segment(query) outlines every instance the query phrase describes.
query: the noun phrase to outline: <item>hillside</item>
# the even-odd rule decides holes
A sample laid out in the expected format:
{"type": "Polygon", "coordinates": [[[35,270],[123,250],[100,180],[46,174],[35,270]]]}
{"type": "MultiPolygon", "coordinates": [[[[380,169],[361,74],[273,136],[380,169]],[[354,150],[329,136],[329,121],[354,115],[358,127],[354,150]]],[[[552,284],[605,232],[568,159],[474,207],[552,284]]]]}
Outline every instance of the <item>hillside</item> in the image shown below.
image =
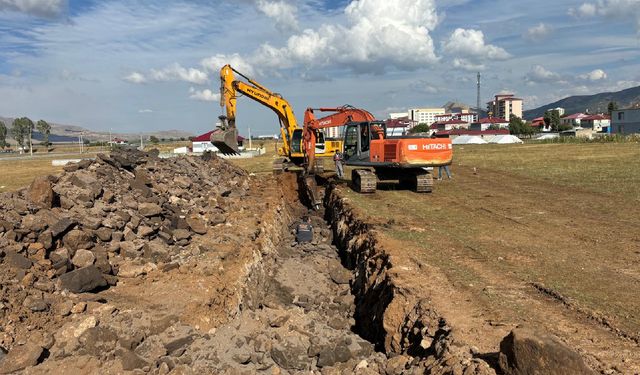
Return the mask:
{"type": "Polygon", "coordinates": [[[525,119],[531,119],[543,116],[546,110],[558,107],[565,108],[566,114],[589,111],[591,113],[602,112],[606,112],[609,102],[613,101],[617,103],[619,108],[628,108],[640,103],[640,86],[635,87],[616,92],[608,92],[591,95],[571,96],[555,102],[533,109],[525,111],[524,114],[525,119]]]}
{"type": "MultiPolygon", "coordinates": [[[[105,141],[109,140],[109,132],[94,131],[80,126],[55,123],[49,122],[51,126],[51,142],[72,142],[78,140],[78,136],[82,134],[84,139],[92,141],[105,141]]],[[[166,130],[162,131],[156,131],[140,133],[122,133],[112,132],[111,136],[133,141],[139,140],[140,136],[147,140],[150,136],[154,136],[160,139],[164,138],[167,139],[171,138],[178,139],[182,137],[187,138],[194,135],[193,133],[180,130],[166,130]]],[[[14,119],[0,116],[0,121],[4,122],[11,133],[11,125],[14,119]]],[[[34,132],[34,140],[41,139],[38,133],[34,132]]],[[[13,139],[7,139],[10,141],[13,139]]]]}

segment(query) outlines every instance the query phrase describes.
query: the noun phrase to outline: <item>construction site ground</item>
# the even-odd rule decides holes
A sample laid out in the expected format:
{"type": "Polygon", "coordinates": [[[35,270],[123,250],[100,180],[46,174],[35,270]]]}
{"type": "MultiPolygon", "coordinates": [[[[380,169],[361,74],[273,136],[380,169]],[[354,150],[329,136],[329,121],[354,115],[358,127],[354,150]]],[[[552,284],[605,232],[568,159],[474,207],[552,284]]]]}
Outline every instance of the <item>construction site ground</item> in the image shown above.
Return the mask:
{"type": "Polygon", "coordinates": [[[605,373],[640,373],[640,214],[640,172],[637,161],[640,156],[640,147],[635,144],[588,144],[488,145],[456,147],[451,180],[436,181],[433,194],[425,195],[395,190],[395,184],[381,185],[376,195],[360,195],[345,187],[341,190],[364,217],[378,228],[377,233],[386,243],[385,247],[396,259],[394,267],[409,268],[406,283],[418,283],[467,342],[476,342],[482,352],[495,352],[501,337],[517,325],[544,328],[581,353],[590,366],[605,373]]]}
{"type": "MultiPolygon", "coordinates": [[[[311,214],[316,234],[314,244],[295,246],[291,229],[308,211],[301,203],[294,174],[271,176],[274,145],[266,144],[266,156],[232,162],[250,173],[234,168],[225,161],[182,156],[167,161],[151,153],[104,157],[48,180],[61,199],[60,206],[39,210],[31,207],[27,190],[0,195],[5,212],[0,285],[1,297],[0,374],[25,369],[25,373],[246,373],[399,374],[403,373],[484,374],[501,373],[497,364],[501,341],[514,327],[528,327],[555,335],[595,371],[605,374],[640,374],[640,210],[640,170],[636,167],[640,152],[638,144],[594,144],[490,145],[455,147],[452,180],[436,181],[433,194],[397,190],[396,184],[380,184],[375,195],[360,195],[349,189],[349,180],[335,181],[329,170],[326,208],[311,214]],[[61,276],[90,270],[102,283],[99,288],[69,293],[61,276]],[[53,243],[38,244],[53,230],[53,243]],[[52,221],[41,226],[35,216],[52,221]]],[[[44,166],[30,175],[55,173],[44,166]]]]}

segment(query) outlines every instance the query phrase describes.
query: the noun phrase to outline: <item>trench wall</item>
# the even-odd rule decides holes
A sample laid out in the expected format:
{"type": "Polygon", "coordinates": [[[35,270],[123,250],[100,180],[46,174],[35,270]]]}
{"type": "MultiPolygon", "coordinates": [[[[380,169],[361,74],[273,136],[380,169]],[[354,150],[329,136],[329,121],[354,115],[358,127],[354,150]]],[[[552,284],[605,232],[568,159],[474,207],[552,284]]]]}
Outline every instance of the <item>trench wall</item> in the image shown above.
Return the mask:
{"type": "Polygon", "coordinates": [[[418,295],[411,289],[401,285],[397,281],[393,267],[393,259],[379,243],[375,229],[361,219],[354,208],[344,199],[339,187],[329,185],[325,193],[325,215],[331,226],[336,244],[340,251],[343,265],[353,272],[352,292],[356,298],[356,328],[359,334],[376,344],[380,350],[390,353],[404,353],[421,356],[433,351],[435,340],[448,335],[449,331],[445,321],[425,299],[418,295]]]}

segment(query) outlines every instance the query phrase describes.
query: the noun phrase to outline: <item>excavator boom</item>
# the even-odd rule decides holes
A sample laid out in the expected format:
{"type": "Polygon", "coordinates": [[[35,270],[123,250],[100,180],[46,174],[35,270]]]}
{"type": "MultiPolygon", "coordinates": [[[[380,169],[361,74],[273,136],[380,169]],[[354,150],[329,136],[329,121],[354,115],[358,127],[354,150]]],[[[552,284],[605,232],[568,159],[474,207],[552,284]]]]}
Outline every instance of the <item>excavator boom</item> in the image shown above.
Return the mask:
{"type": "Polygon", "coordinates": [[[226,109],[226,116],[221,116],[221,128],[212,134],[211,141],[221,152],[233,153],[238,151],[237,144],[236,105],[238,93],[246,96],[273,110],[278,116],[283,144],[283,156],[291,157],[291,141],[294,132],[298,127],[291,105],[279,95],[269,90],[265,87],[234,69],[229,65],[225,65],[220,72],[221,86],[220,90],[221,96],[220,106],[226,109]],[[247,81],[236,80],[235,73],[247,81]]]}

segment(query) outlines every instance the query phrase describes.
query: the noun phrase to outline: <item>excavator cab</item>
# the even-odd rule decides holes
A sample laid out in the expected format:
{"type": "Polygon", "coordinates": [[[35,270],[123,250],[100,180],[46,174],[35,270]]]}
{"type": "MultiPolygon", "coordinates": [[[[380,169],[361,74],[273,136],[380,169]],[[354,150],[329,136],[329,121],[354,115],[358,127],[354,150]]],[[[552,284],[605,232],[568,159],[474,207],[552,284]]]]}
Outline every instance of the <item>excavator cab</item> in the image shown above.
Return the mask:
{"type": "Polygon", "coordinates": [[[226,116],[219,116],[220,124],[216,130],[212,133],[210,138],[211,142],[222,154],[227,155],[239,154],[238,141],[238,132],[235,124],[230,124],[226,116]]]}
{"type": "Polygon", "coordinates": [[[377,139],[383,139],[386,126],[383,122],[359,122],[357,123],[350,123],[346,125],[344,136],[344,160],[352,162],[359,161],[365,162],[370,160],[370,151],[371,141],[377,139]]]}

